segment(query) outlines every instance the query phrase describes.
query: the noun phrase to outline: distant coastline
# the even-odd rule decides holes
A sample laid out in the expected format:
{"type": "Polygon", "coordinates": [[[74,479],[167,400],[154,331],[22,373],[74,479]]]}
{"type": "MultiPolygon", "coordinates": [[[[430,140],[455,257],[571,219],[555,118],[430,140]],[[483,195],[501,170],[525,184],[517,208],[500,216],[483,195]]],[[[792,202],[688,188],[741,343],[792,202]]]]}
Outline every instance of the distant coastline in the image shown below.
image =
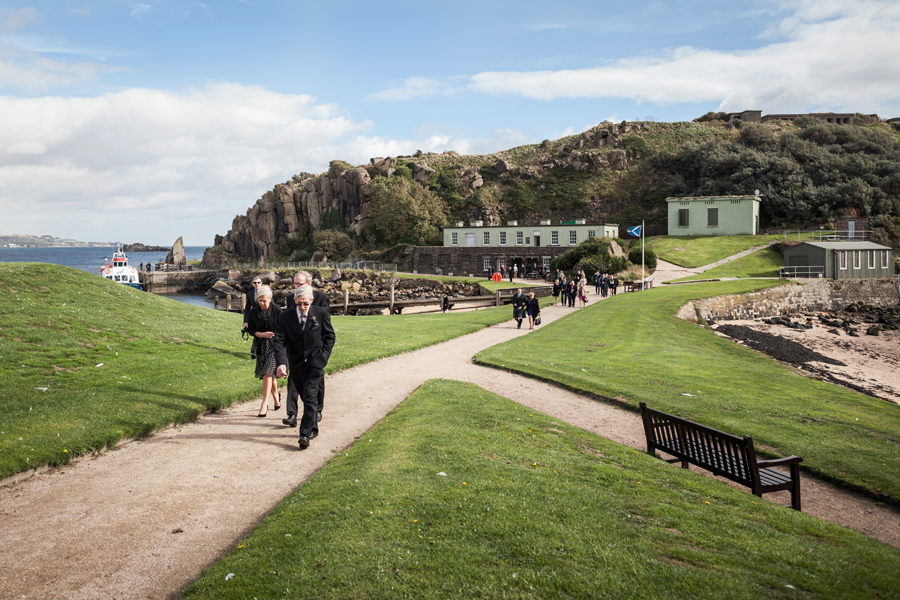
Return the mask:
{"type": "Polygon", "coordinates": [[[63,238],[58,238],[47,235],[38,236],[32,235],[15,235],[0,235],[0,247],[14,248],[19,247],[99,247],[114,246],[116,243],[108,242],[84,242],[76,240],[63,238]]]}
{"type": "Polygon", "coordinates": [[[123,252],[169,252],[172,247],[158,246],[149,246],[139,243],[135,243],[133,244],[127,244],[122,246],[123,252]]]}

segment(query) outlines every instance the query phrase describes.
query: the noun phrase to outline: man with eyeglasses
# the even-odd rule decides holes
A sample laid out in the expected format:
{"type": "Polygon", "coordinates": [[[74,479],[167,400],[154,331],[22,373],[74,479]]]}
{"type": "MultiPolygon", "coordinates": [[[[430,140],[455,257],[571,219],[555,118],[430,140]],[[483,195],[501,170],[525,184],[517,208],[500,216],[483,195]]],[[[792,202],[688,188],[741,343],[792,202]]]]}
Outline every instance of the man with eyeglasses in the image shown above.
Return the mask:
{"type": "MultiPolygon", "coordinates": [[[[252,287],[252,291],[247,294],[247,300],[244,311],[242,331],[247,329],[249,321],[250,312],[252,308],[258,304],[257,294],[262,282],[259,277],[254,277],[251,283],[252,287]]],[[[256,358],[257,342],[257,338],[254,337],[250,350],[251,358],[256,358]]]]}
{"type": "MultiPolygon", "coordinates": [[[[286,417],[281,421],[288,427],[297,427],[298,403],[298,392],[289,378],[288,385],[286,407],[286,417]]],[[[295,274],[293,281],[295,290],[304,285],[312,286],[312,275],[304,270],[295,274]]],[[[324,407],[325,381],[324,376],[320,382],[317,397],[318,405],[316,415],[317,422],[322,420],[322,412],[324,407]]],[[[326,294],[317,290],[313,290],[313,297],[312,306],[321,307],[329,311],[329,299],[326,294]]],[[[294,297],[290,296],[287,301],[286,309],[290,311],[296,307],[294,297]]]]}
{"type": "Polygon", "coordinates": [[[302,285],[294,290],[294,309],[284,311],[279,318],[274,337],[276,362],[276,378],[284,377],[290,367],[290,378],[303,404],[303,414],[300,421],[298,446],[302,450],[308,448],[311,440],[318,436],[318,395],[319,385],[335,342],[335,333],[331,324],[329,309],[313,305],[314,295],[311,285],[302,285]]]}

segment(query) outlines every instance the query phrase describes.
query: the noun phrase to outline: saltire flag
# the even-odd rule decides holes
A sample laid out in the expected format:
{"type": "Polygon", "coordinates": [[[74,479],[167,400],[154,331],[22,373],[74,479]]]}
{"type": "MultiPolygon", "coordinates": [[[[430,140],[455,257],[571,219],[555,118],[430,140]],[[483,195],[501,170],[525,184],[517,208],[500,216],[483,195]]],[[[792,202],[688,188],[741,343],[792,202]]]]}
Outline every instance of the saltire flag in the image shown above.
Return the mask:
{"type": "Polygon", "coordinates": [[[628,234],[633,236],[636,237],[640,237],[641,233],[641,230],[642,226],[635,226],[631,227],[626,230],[628,234]]]}

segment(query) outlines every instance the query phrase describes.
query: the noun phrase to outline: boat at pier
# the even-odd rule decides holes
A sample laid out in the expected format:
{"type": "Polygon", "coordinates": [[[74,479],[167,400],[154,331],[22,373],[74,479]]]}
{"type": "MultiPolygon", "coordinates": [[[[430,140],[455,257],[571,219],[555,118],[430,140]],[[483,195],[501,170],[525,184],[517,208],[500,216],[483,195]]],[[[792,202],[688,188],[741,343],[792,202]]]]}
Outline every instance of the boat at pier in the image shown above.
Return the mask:
{"type": "Polygon", "coordinates": [[[115,282],[119,282],[137,289],[142,289],[139,279],[137,269],[128,265],[128,260],[120,244],[114,253],[111,262],[108,258],[104,258],[104,264],[100,269],[100,276],[115,282]]]}

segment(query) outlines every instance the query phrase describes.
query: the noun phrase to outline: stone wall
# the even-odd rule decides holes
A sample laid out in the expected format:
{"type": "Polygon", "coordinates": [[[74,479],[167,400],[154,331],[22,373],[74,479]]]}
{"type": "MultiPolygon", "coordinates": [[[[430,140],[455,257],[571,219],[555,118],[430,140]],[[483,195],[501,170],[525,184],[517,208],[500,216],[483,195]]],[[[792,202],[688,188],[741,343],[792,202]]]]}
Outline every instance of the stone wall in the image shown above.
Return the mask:
{"type": "Polygon", "coordinates": [[[231,279],[239,273],[225,269],[223,270],[180,271],[171,272],[143,272],[139,273],[140,281],[145,291],[156,294],[191,293],[205,292],[217,279],[231,279]]]}
{"type": "Polygon", "coordinates": [[[881,307],[892,307],[900,305],[900,296],[897,279],[842,280],[838,282],[824,279],[801,283],[791,282],[785,285],[740,295],[727,295],[692,301],[683,306],[676,315],[680,318],[695,321],[701,318],[712,321],[750,319],[786,315],[800,312],[823,310],[841,310],[855,302],[881,307]]]}

